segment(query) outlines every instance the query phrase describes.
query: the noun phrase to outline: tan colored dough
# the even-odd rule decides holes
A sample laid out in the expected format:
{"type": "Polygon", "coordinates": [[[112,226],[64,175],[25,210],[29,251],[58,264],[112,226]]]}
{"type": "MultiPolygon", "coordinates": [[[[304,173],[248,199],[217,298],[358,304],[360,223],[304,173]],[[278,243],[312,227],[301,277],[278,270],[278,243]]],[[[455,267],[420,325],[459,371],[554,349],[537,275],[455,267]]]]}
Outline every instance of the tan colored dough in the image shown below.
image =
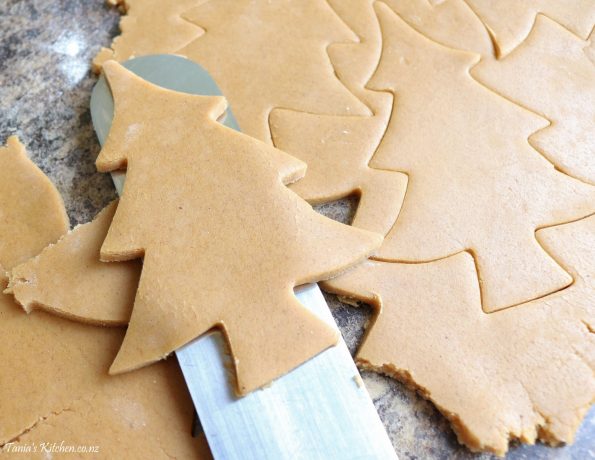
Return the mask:
{"type": "MultiPolygon", "coordinates": [[[[5,458],[30,458],[34,455],[8,452],[7,443],[20,440],[22,446],[32,442],[63,442],[67,444],[99,444],[101,453],[108,458],[126,456],[130,458],[169,458],[166,453],[181,458],[210,458],[204,439],[195,440],[190,435],[192,419],[192,404],[176,362],[168,361],[131,375],[108,377],[107,370],[124,336],[122,330],[91,327],[40,312],[27,315],[8,295],[2,294],[7,282],[4,270],[0,270],[0,360],[4,369],[0,373],[0,457],[5,458]]],[[[9,149],[16,147],[16,151],[0,151],[1,168],[0,199],[2,214],[13,216],[12,224],[21,231],[16,238],[13,230],[0,234],[0,241],[5,242],[7,237],[11,238],[9,258],[0,253],[4,260],[25,260],[32,256],[39,246],[45,247],[57,238],[58,223],[64,223],[65,210],[55,191],[45,176],[25,159],[20,146],[14,137],[9,143],[9,149]],[[3,187],[7,176],[13,184],[20,178],[23,187],[28,184],[30,189],[16,188],[22,195],[13,195],[13,190],[3,187]],[[37,209],[34,198],[47,207],[37,209]],[[16,177],[5,173],[14,171],[16,177]]],[[[68,297],[68,290],[56,283],[52,289],[68,297]]],[[[95,289],[89,295],[98,295],[95,289]]]]}
{"type": "Polygon", "coordinates": [[[114,120],[105,144],[97,160],[98,170],[107,172],[127,166],[127,178],[123,195],[101,250],[102,260],[117,261],[144,257],[141,279],[126,338],[109,372],[118,373],[134,369],[160,359],[213,327],[224,329],[234,357],[239,393],[244,394],[277,378],[336,342],[336,333],[298,303],[292,291],[296,285],[328,278],[362,260],[382,243],[381,235],[345,226],[320,215],[284,185],[301,177],[305,171],[304,163],[276,149],[215,122],[225,109],[225,100],[220,97],[195,96],[163,89],[141,79],[112,60],[103,65],[115,102],[114,120]]]}
{"type": "Polygon", "coordinates": [[[308,164],[306,177],[291,185],[292,190],[311,203],[319,204],[354,194],[360,195],[360,202],[351,225],[386,235],[394,224],[404,198],[407,185],[407,175],[397,172],[368,168],[368,163],[384,132],[384,127],[379,119],[388,120],[390,109],[384,106],[382,100],[387,95],[369,95],[367,99],[375,112],[375,117],[335,117],[283,110],[273,110],[270,119],[271,132],[275,146],[295,156],[308,164]]]}
{"type": "Polygon", "coordinates": [[[586,42],[543,15],[538,15],[534,27],[526,40],[502,60],[481,61],[472,71],[472,75],[484,84],[514,101],[540,114],[551,121],[552,125],[532,135],[529,141],[563,172],[595,185],[595,67],[585,53],[586,42]]]}
{"type": "MultiPolygon", "coordinates": [[[[386,234],[395,221],[406,182],[399,174],[367,168],[367,163],[373,154],[385,129],[392,107],[390,94],[369,91],[364,88],[378,61],[381,45],[380,31],[373,8],[374,0],[332,0],[328,3],[345,24],[357,34],[359,42],[348,36],[323,2],[300,2],[299,7],[305,16],[295,23],[297,32],[307,22],[316,23],[322,17],[327,18],[323,27],[317,29],[318,34],[334,41],[326,48],[336,74],[346,87],[374,112],[363,117],[329,116],[307,113],[314,110],[291,103],[272,110],[270,117],[271,130],[277,127],[277,133],[272,133],[277,146],[306,161],[309,167],[307,176],[292,187],[295,191],[311,203],[321,203],[354,193],[361,195],[360,205],[352,225],[386,234]]],[[[284,17],[290,18],[296,3],[277,1],[255,2],[248,8],[238,1],[231,10],[225,2],[209,2],[184,15],[197,24],[204,25],[213,37],[202,37],[191,46],[202,46],[200,53],[181,51],[201,64],[209,63],[221,85],[233,84],[234,94],[224,90],[235,112],[241,111],[240,118],[256,120],[252,112],[271,97],[270,88],[285,84],[288,75],[294,78],[298,75],[279,59],[270,63],[285,74],[281,77],[262,71],[262,61],[272,54],[259,50],[273,47],[279,52],[291,46],[277,38],[268,41],[263,45],[247,47],[245,36],[236,39],[246,25],[240,24],[251,17],[255,24],[267,24],[256,32],[244,33],[254,41],[265,34],[292,35],[282,23],[284,17]],[[235,91],[248,91],[250,81],[256,78],[258,83],[270,75],[276,82],[266,84],[267,90],[252,94],[236,103],[235,91]],[[221,51],[241,53],[241,59],[221,59],[221,51]],[[211,8],[224,13],[224,17],[212,18],[211,8]],[[236,24],[218,32],[219,22],[236,24]],[[277,9],[275,15],[268,16],[267,10],[277,9]],[[237,71],[243,61],[247,68],[237,71]],[[253,47],[260,52],[249,51],[253,47]]],[[[462,0],[453,0],[432,4],[426,0],[406,1],[394,0],[389,3],[409,22],[431,36],[457,47],[491,53],[491,42],[483,25],[462,0]]],[[[166,42],[175,31],[162,27],[163,17],[173,13],[170,1],[157,8],[164,14],[156,14],[144,10],[156,10],[156,6],[150,3],[139,5],[127,2],[131,7],[127,14],[131,24],[112,45],[117,53],[107,52],[104,57],[122,61],[131,55],[130,48],[142,49],[144,54],[162,50],[157,46],[145,47],[141,32],[151,30],[151,40],[166,42]],[[139,22],[136,18],[143,14],[152,21],[139,22]]],[[[299,89],[307,79],[299,74],[302,81],[279,89],[288,95],[305,93],[299,89]]],[[[316,64],[330,76],[327,56],[320,53],[316,57],[316,64]]],[[[241,121],[244,131],[262,138],[269,136],[268,130],[258,134],[241,121]]],[[[328,91],[327,79],[322,79],[324,96],[315,98],[324,100],[337,91],[328,91]]],[[[291,65],[302,66],[304,59],[292,60],[291,65]]],[[[182,12],[180,7],[175,14],[182,12]]]]}
{"type": "Polygon", "coordinates": [[[591,62],[595,65],[595,27],[589,38],[587,46],[584,48],[584,52],[591,62]]]}
{"type": "Polygon", "coordinates": [[[420,264],[401,264],[369,261],[340,277],[324,284],[325,289],[371,303],[377,307],[377,317],[357,355],[361,365],[392,376],[418,389],[423,396],[431,400],[450,421],[460,440],[473,450],[486,450],[502,455],[507,451],[509,438],[532,444],[537,439],[553,444],[571,442],[580,423],[595,397],[595,216],[580,221],[538,231],[538,240],[574,277],[574,284],[564,290],[521,306],[490,314],[482,313],[479,288],[473,258],[465,252],[435,262],[420,264]]]}
{"type": "Polygon", "coordinates": [[[48,247],[39,255],[12,270],[7,291],[15,295],[16,300],[29,312],[39,308],[61,316],[100,325],[124,325],[128,324],[141,270],[140,260],[111,264],[100,262],[100,250],[117,207],[117,202],[115,201],[98,214],[92,222],[77,227],[59,240],[56,244],[48,247]]]}
{"type": "Polygon", "coordinates": [[[55,241],[69,229],[69,222],[61,196],[51,182],[27,156],[25,149],[16,136],[11,136],[7,140],[6,146],[0,148],[0,196],[3,200],[0,204],[0,264],[7,270],[37,254],[49,243],[55,241]]]}
{"type": "Polygon", "coordinates": [[[204,28],[206,33],[178,52],[204,66],[215,80],[230,103],[233,112],[243,132],[261,140],[270,141],[268,121],[270,111],[274,108],[288,108],[294,110],[335,115],[370,115],[369,111],[335,76],[326,48],[333,42],[356,41],[356,37],[334,12],[324,0],[303,0],[296,2],[289,0],[254,1],[250,0],[209,0],[182,16],[190,21],[204,28]]]}
{"type": "MultiPolygon", "coordinates": [[[[112,458],[122,456],[124,452],[130,452],[130,458],[169,458],[163,451],[180,458],[211,458],[205,454],[205,439],[192,439],[190,434],[193,414],[191,401],[175,361],[164,362],[130,375],[111,377],[107,375],[107,369],[122,340],[123,331],[84,325],[38,311],[28,316],[6,295],[0,293],[0,355],[4,368],[0,375],[0,449],[9,450],[7,443],[18,441],[22,444],[63,441],[67,445],[99,445],[101,457],[112,458]]],[[[23,458],[23,454],[14,453],[14,458],[23,458]]]]}
{"type": "Polygon", "coordinates": [[[360,38],[359,43],[338,43],[330,45],[328,51],[338,76],[348,88],[371,108],[373,115],[361,117],[320,115],[275,108],[270,115],[270,127],[274,145],[304,161],[309,166],[305,177],[291,185],[292,190],[311,203],[320,204],[356,193],[361,197],[352,225],[385,235],[395,222],[406,190],[407,176],[396,172],[372,169],[367,166],[383,135],[392,110],[392,98],[390,94],[366,90],[365,85],[377,64],[381,48],[380,29],[370,0],[356,2],[332,1],[331,5],[360,38]]]}
{"type": "MultiPolygon", "coordinates": [[[[340,17],[359,37],[359,41],[331,43],[326,50],[340,80],[374,112],[365,116],[324,116],[287,109],[271,109],[270,122],[279,128],[273,143],[308,163],[309,169],[307,176],[293,186],[293,190],[311,203],[322,203],[355,193],[363,195],[353,225],[386,234],[395,221],[406,184],[405,179],[401,174],[370,170],[367,165],[385,129],[392,107],[392,97],[388,94],[364,90],[365,84],[377,64],[380,52],[380,32],[371,0],[331,1],[331,6],[340,17]]],[[[113,44],[116,54],[108,50],[102,62],[112,56],[120,62],[131,56],[130,48],[143,49],[142,55],[159,51],[158,47],[143,47],[140,31],[155,30],[151,35],[153,41],[160,36],[168,37],[174,31],[158,26],[163,21],[161,15],[142,11],[149,9],[156,10],[153,4],[137,5],[133,3],[122,23],[129,17],[131,24],[113,44]],[[141,23],[135,19],[140,13],[152,18],[150,23],[141,23]],[[132,25],[139,26],[133,30],[132,25]]],[[[241,84],[246,86],[247,79],[263,77],[259,63],[265,56],[256,53],[248,57],[256,60],[242,77],[241,84]]],[[[342,36],[337,31],[337,20],[327,21],[329,38],[342,36]]],[[[268,91],[251,98],[246,110],[253,110],[255,101],[265,100],[271,95],[268,91]]],[[[209,47],[204,50],[209,60],[219,59],[209,47]]],[[[321,3],[318,7],[325,11],[324,17],[333,17],[327,6],[321,3]]],[[[328,57],[324,54],[318,64],[328,68],[328,57]]],[[[271,28],[278,27],[279,18],[267,21],[271,28]]],[[[170,13],[171,4],[167,1],[163,6],[166,15],[170,13]]],[[[282,10],[291,12],[291,3],[286,3],[282,10]]],[[[263,14],[257,7],[251,14],[263,14]]],[[[317,9],[310,8],[305,12],[306,16],[317,9]]],[[[275,42],[269,42],[266,46],[281,46],[275,42]]],[[[196,22],[201,24],[201,16],[197,14],[196,22]]],[[[236,60],[229,65],[237,65],[236,60]]],[[[196,62],[204,63],[202,58],[196,62]]]]}
{"type": "Polygon", "coordinates": [[[475,52],[484,56],[493,55],[493,46],[488,33],[483,24],[464,0],[384,0],[384,2],[411,26],[429,38],[439,43],[453,48],[475,52]]]}
{"type": "Polygon", "coordinates": [[[595,23],[595,2],[589,0],[466,0],[469,5],[484,23],[491,34],[498,57],[506,55],[516,47],[528,36],[538,14],[541,13],[564,26],[583,39],[587,38],[595,23]]]}
{"type": "Polygon", "coordinates": [[[182,13],[199,4],[202,0],[119,0],[113,3],[122,5],[127,14],[120,21],[121,34],[114,39],[110,48],[102,48],[93,61],[94,71],[99,72],[103,63],[107,60],[112,59],[124,61],[130,58],[152,54],[172,54],[202,34],[202,29],[181,18],[182,13]]]}
{"type": "Polygon", "coordinates": [[[473,254],[479,271],[483,308],[487,313],[537,298],[568,286],[572,279],[539,244],[534,237],[534,230],[587,216],[595,211],[595,188],[558,172],[547,160],[528,144],[528,136],[548,125],[547,121],[490,91],[469,76],[469,68],[480,58],[476,55],[444,47],[417,33],[386,6],[379,4],[378,8],[384,39],[383,57],[370,85],[375,89],[389,90],[395,94],[395,107],[386,133],[371,163],[375,167],[401,171],[409,175],[407,193],[398,218],[377,255],[377,259],[406,262],[419,262],[435,260],[466,250],[473,254]]]}

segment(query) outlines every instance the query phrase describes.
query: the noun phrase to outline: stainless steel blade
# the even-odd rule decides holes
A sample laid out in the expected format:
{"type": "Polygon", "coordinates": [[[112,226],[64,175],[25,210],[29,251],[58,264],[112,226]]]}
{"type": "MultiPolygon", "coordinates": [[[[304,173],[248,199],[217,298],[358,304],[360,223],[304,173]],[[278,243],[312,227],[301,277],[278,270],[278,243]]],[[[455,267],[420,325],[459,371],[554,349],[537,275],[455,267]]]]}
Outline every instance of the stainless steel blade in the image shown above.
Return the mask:
{"type": "MultiPolygon", "coordinates": [[[[396,455],[385,430],[347,348],[342,339],[338,345],[325,351],[265,388],[254,392],[242,398],[235,397],[228,369],[232,368],[220,333],[208,333],[176,351],[177,356],[212,452],[216,459],[397,459],[396,455]]],[[[195,63],[180,57],[168,55],[155,55],[128,60],[124,65],[145,79],[166,88],[194,94],[221,95],[220,90],[207,72],[195,63]]],[[[109,88],[103,76],[92,91],[91,110],[93,123],[101,144],[107,137],[113,116],[113,102],[109,88]]],[[[296,288],[296,294],[301,303],[329,324],[337,328],[317,284],[296,288]]],[[[229,111],[223,123],[232,128],[239,129],[233,115],[229,111]]],[[[114,174],[114,182],[121,195],[123,187],[124,174],[114,174]]]]}

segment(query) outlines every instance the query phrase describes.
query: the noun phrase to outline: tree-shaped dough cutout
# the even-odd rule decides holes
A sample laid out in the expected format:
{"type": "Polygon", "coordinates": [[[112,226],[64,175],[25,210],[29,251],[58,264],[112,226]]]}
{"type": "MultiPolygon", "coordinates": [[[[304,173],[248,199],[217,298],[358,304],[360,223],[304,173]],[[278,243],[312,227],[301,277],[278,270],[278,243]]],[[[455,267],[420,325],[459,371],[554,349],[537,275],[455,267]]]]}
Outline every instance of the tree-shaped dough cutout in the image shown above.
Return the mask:
{"type": "Polygon", "coordinates": [[[466,250],[475,257],[480,277],[483,308],[488,312],[505,308],[552,293],[571,284],[572,278],[538,243],[534,235],[537,229],[581,218],[595,212],[595,188],[559,172],[537,151],[531,147],[527,139],[531,134],[548,125],[548,121],[489,90],[470,77],[469,70],[480,56],[441,46],[416,32],[387,7],[381,4],[377,7],[384,39],[382,58],[369,86],[394,92],[395,105],[386,133],[370,166],[403,172],[409,175],[407,192],[399,215],[377,256],[384,261],[421,262],[435,260],[466,250]]]}
{"type": "Polygon", "coordinates": [[[539,15],[528,38],[503,59],[482,61],[472,69],[472,75],[488,87],[550,120],[553,124],[530,136],[530,142],[563,172],[591,184],[595,183],[595,67],[585,52],[588,43],[545,16],[539,15]]]}
{"type": "Polygon", "coordinates": [[[115,115],[109,135],[97,161],[98,170],[109,171],[127,167],[127,177],[123,195],[101,250],[101,259],[109,261],[127,260],[144,256],[143,268],[127,334],[110,371],[116,373],[134,369],[159,359],[214,327],[222,328],[228,340],[234,359],[239,393],[243,394],[270,382],[336,342],[336,333],[301,305],[292,292],[296,285],[331,277],[363,259],[382,243],[380,235],[346,226],[321,216],[284,185],[303,176],[306,167],[302,162],[262,142],[223,126],[216,121],[226,108],[224,98],[190,95],[163,89],[144,81],[113,61],[107,61],[104,68],[115,102],[115,115]]]}

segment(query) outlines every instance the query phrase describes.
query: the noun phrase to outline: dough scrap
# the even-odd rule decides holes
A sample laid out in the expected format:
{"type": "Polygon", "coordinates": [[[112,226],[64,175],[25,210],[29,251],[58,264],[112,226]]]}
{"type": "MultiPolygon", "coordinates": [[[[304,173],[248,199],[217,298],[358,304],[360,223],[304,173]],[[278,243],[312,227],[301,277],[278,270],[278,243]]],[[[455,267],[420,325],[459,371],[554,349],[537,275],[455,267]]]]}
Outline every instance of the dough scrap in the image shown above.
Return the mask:
{"type": "Polygon", "coordinates": [[[287,154],[215,122],[225,109],[225,100],[220,97],[195,96],[164,89],[146,82],[112,60],[103,65],[115,102],[115,115],[109,135],[97,161],[98,170],[105,172],[127,167],[127,180],[123,195],[101,250],[102,260],[117,261],[134,259],[144,255],[142,274],[126,337],[110,370],[113,374],[128,371],[158,360],[212,328],[219,327],[224,330],[235,359],[238,394],[244,394],[267,383],[292,369],[336,342],[336,333],[300,305],[293,293],[296,285],[328,278],[364,259],[382,243],[381,235],[345,226],[322,216],[283,185],[303,177],[305,165],[287,154]]]}
{"type": "MultiPolygon", "coordinates": [[[[25,447],[31,442],[63,442],[67,445],[99,444],[101,454],[118,452],[118,455],[104,455],[109,458],[121,457],[123,452],[131,451],[140,458],[166,458],[163,449],[180,458],[210,458],[205,438],[196,440],[191,437],[192,404],[180,372],[172,360],[131,375],[108,377],[107,369],[123,338],[123,331],[117,329],[97,328],[38,312],[28,315],[14,302],[12,296],[1,294],[8,282],[4,270],[0,268],[0,360],[4,369],[0,374],[0,453],[3,458],[24,458],[22,453],[16,452],[6,444],[16,442],[25,447]]],[[[10,138],[7,148],[0,150],[0,208],[3,215],[11,216],[11,222],[19,232],[9,228],[0,235],[0,241],[12,243],[1,247],[10,249],[8,253],[0,251],[0,256],[10,269],[14,261],[28,260],[41,247],[51,244],[58,238],[58,231],[67,229],[64,205],[46,177],[27,160],[16,138],[10,138]]],[[[69,292],[57,283],[54,288],[67,296],[69,292]]],[[[35,453],[26,453],[26,458],[32,458],[35,453]]],[[[40,457],[48,458],[43,452],[37,452],[40,457]]]]}
{"type": "Polygon", "coordinates": [[[209,0],[183,15],[187,20],[204,28],[206,33],[177,52],[205,67],[215,80],[230,103],[234,114],[243,132],[264,141],[270,141],[271,136],[268,124],[270,111],[274,108],[284,108],[302,111],[335,115],[371,115],[366,106],[347,90],[335,75],[326,48],[333,42],[356,41],[356,37],[334,12],[325,0],[304,0],[297,2],[290,0],[256,1],[248,0],[209,0]]]}
{"type": "Polygon", "coordinates": [[[9,284],[6,293],[12,293],[28,314],[34,309],[42,309],[60,316],[97,325],[124,325],[128,324],[140,275],[141,267],[140,261],[133,261],[111,264],[100,262],[100,250],[117,207],[117,201],[114,201],[98,214],[92,222],[77,227],[63,237],[54,245],[48,247],[36,257],[16,267],[11,271],[9,284]]]}
{"type": "Polygon", "coordinates": [[[572,442],[575,432],[595,397],[595,215],[580,221],[538,231],[537,238],[574,277],[574,284],[566,289],[518,307],[490,314],[482,312],[478,280],[473,258],[465,252],[430,263],[404,264],[369,261],[342,276],[324,283],[324,289],[376,305],[377,316],[357,355],[361,366],[390,375],[418,389],[423,396],[431,400],[450,421],[460,441],[475,451],[488,451],[501,455],[505,454],[510,438],[531,444],[537,439],[552,444],[572,442]]]}
{"type": "Polygon", "coordinates": [[[304,161],[308,166],[306,176],[289,187],[309,203],[318,204],[338,199],[355,193],[361,196],[352,225],[385,235],[395,222],[406,190],[407,177],[400,173],[369,168],[368,164],[384,133],[392,110],[392,96],[386,93],[370,91],[365,86],[379,59],[381,44],[380,32],[376,16],[372,7],[372,1],[346,2],[340,0],[330,2],[337,13],[358,35],[359,43],[336,43],[329,46],[328,52],[339,78],[349,89],[372,109],[373,115],[363,117],[322,115],[283,109],[274,109],[270,116],[270,128],[274,145],[304,161]]]}
{"type": "Polygon", "coordinates": [[[431,261],[467,250],[473,254],[479,270],[483,308],[488,313],[540,297],[568,286],[573,280],[538,243],[533,235],[536,229],[586,217],[595,211],[595,188],[558,172],[547,160],[529,145],[527,136],[547,126],[547,121],[490,91],[469,76],[468,70],[478,59],[477,55],[444,47],[417,33],[385,5],[380,4],[377,8],[385,41],[382,60],[369,86],[395,92],[395,106],[387,131],[371,163],[373,167],[401,171],[409,175],[407,193],[397,220],[375,258],[382,260],[408,262],[431,261]]]}
{"type": "MultiPolygon", "coordinates": [[[[205,435],[201,433],[195,440],[191,437],[189,427],[192,415],[189,410],[183,410],[180,406],[193,404],[184,393],[184,381],[180,378],[174,378],[179,372],[172,360],[169,366],[161,366],[150,377],[120,385],[114,384],[105,392],[72,402],[68,407],[44,417],[35,425],[34,429],[21,435],[12,448],[14,452],[20,446],[60,443],[70,446],[99,446],[99,458],[122,458],[124,452],[125,458],[147,458],[168,460],[172,458],[206,460],[213,460],[205,435]],[[182,413],[184,422],[180,424],[178,412],[182,413]],[[180,407],[174,410],[170,406],[180,407]],[[166,420],[157,420],[163,416],[166,420]]],[[[2,458],[13,458],[17,460],[24,458],[22,453],[7,453],[11,449],[7,445],[1,453],[2,458]]],[[[47,453],[39,452],[27,454],[27,459],[48,459],[47,453]]],[[[65,454],[64,458],[73,458],[73,454],[65,454]]],[[[55,453],[52,458],[63,458],[55,453]]],[[[94,455],[86,453],[83,458],[94,455]]]]}
{"type": "Polygon", "coordinates": [[[503,59],[482,61],[472,69],[472,75],[488,87],[550,120],[552,125],[532,135],[529,141],[563,172],[595,185],[595,67],[585,53],[586,42],[545,16],[538,14],[534,27],[526,40],[503,59]]]}
{"type": "MultiPolygon", "coordinates": [[[[192,403],[175,360],[170,360],[129,375],[109,377],[107,369],[123,338],[123,331],[113,328],[99,328],[56,317],[44,312],[25,314],[8,295],[0,294],[0,356],[5,370],[0,375],[0,450],[3,458],[10,455],[8,443],[15,442],[24,445],[33,442],[64,442],[68,445],[99,445],[101,454],[118,452],[118,455],[104,455],[108,458],[120,457],[123,451],[130,451],[143,458],[167,458],[163,453],[162,448],[179,458],[211,458],[205,454],[206,439],[192,439],[190,432],[193,414],[192,403]]],[[[13,453],[15,458],[22,458],[23,454],[13,453]]],[[[6,285],[2,281],[0,290],[6,285]]]]}
{"type": "Polygon", "coordinates": [[[204,33],[201,28],[183,19],[180,14],[200,4],[203,0],[117,0],[114,4],[121,6],[127,14],[120,19],[120,26],[121,34],[114,38],[110,48],[102,48],[98,54],[93,60],[93,69],[96,73],[100,72],[102,64],[109,59],[114,59],[121,62],[131,58],[151,54],[172,54],[204,33]]]}
{"type": "Polygon", "coordinates": [[[39,253],[48,244],[55,241],[69,229],[69,222],[61,196],[51,182],[27,156],[25,149],[16,136],[9,136],[5,146],[0,148],[0,265],[8,270],[39,253]]]}
{"type": "Polygon", "coordinates": [[[466,0],[469,5],[484,23],[491,34],[497,56],[501,58],[513,50],[528,36],[538,14],[542,13],[565,27],[583,39],[587,38],[595,23],[595,3],[591,0],[486,0],[466,0]]]}

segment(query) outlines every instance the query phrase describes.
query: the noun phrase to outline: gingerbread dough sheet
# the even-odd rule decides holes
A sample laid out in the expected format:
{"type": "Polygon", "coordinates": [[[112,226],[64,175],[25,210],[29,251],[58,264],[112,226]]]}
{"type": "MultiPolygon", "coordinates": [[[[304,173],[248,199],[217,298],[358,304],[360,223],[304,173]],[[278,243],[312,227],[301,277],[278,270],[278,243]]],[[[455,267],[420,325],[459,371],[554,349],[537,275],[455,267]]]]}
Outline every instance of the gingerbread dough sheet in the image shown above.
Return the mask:
{"type": "Polygon", "coordinates": [[[473,450],[487,450],[501,455],[506,452],[510,438],[532,443],[537,439],[553,444],[571,442],[581,420],[595,398],[595,263],[595,216],[580,221],[538,231],[538,239],[574,277],[573,285],[559,292],[521,306],[486,315],[481,309],[480,292],[474,262],[469,254],[463,253],[431,263],[405,264],[370,261],[341,276],[324,284],[325,289],[373,304],[377,310],[377,317],[357,355],[362,365],[394,377],[417,389],[449,419],[460,440],[473,450]]]}
{"type": "Polygon", "coordinates": [[[369,86],[395,93],[395,106],[386,133],[371,163],[375,167],[400,171],[409,176],[407,193],[397,220],[376,257],[382,260],[409,262],[431,261],[466,250],[472,253],[477,263],[481,285],[482,305],[486,312],[496,311],[552,293],[569,285],[572,279],[534,238],[535,229],[581,218],[595,212],[595,188],[558,172],[541,154],[530,146],[527,139],[531,134],[547,126],[547,121],[492,92],[470,77],[469,70],[480,58],[476,55],[444,47],[417,33],[384,4],[377,7],[385,42],[380,64],[369,86]]]}
{"type": "Polygon", "coordinates": [[[39,255],[12,270],[7,292],[14,294],[17,301],[29,312],[35,309],[42,309],[60,316],[100,325],[124,325],[128,324],[141,270],[140,261],[131,261],[114,264],[107,264],[100,261],[100,250],[117,207],[116,201],[105,208],[91,223],[80,225],[63,237],[54,245],[49,246],[39,255]]]}
{"type": "MultiPolygon", "coordinates": [[[[305,18],[300,23],[316,23],[321,18],[328,18],[318,32],[326,34],[329,44],[326,50],[339,80],[373,112],[362,117],[353,117],[350,110],[339,116],[322,116],[291,102],[271,110],[269,126],[275,145],[306,161],[309,167],[306,177],[295,185],[294,190],[311,203],[327,202],[353,193],[360,194],[360,205],[352,225],[386,234],[394,222],[400,206],[405,185],[404,177],[367,167],[367,161],[371,158],[385,129],[392,107],[391,95],[366,90],[365,86],[379,59],[381,44],[380,32],[373,8],[373,0],[331,1],[328,5],[358,37],[345,35],[345,27],[340,27],[326,5],[308,2],[299,5],[305,18]],[[295,128],[302,130],[301,138],[307,141],[307,148],[285,134],[295,128]],[[322,9],[324,15],[317,14],[317,8],[322,9]]],[[[277,30],[282,37],[289,29],[279,22],[293,8],[289,3],[276,1],[274,7],[282,11],[273,18],[267,14],[272,2],[253,2],[251,9],[238,5],[230,11],[215,2],[197,7],[194,13],[183,9],[163,1],[159,7],[160,14],[154,14],[155,5],[127,1],[127,15],[122,21],[122,34],[112,44],[113,50],[104,50],[96,60],[97,65],[111,57],[119,61],[135,56],[160,52],[176,52],[179,48],[162,48],[185,32],[188,27],[171,28],[172,18],[182,14],[201,26],[212,15],[210,8],[225,10],[228,17],[210,20],[217,25],[223,21],[231,22],[240,15],[243,21],[253,20],[258,25],[266,19],[266,27],[277,30]]],[[[432,4],[424,0],[407,1],[391,0],[389,4],[417,29],[441,42],[454,47],[474,50],[482,54],[492,53],[492,45],[485,28],[463,0],[453,0],[432,4]]],[[[202,64],[213,60],[212,68],[226,81],[239,74],[237,69],[218,71],[217,66],[238,64],[238,59],[221,59],[219,49],[230,52],[221,35],[227,33],[223,28],[212,37],[213,45],[197,40],[192,46],[204,45],[195,60],[202,64]]],[[[247,79],[261,79],[263,53],[245,53],[245,35],[240,52],[248,67],[241,74],[241,84],[231,83],[241,89],[247,79]]],[[[250,94],[246,109],[245,97],[241,101],[224,89],[235,112],[242,111],[241,118],[254,118],[248,111],[270,96],[269,91],[250,94]]],[[[319,67],[328,70],[328,58],[319,53],[311,56],[319,67]]],[[[282,53],[287,46],[276,39],[266,42],[266,49],[272,46],[282,53]]],[[[337,91],[329,91],[326,77],[320,80],[326,98],[337,91]]],[[[279,81],[285,81],[288,75],[298,75],[279,66],[285,74],[279,81]]],[[[292,82],[292,91],[303,86],[310,77],[300,83],[292,82]]],[[[265,33],[276,32],[260,30],[257,34],[250,32],[254,40],[265,33]]],[[[255,135],[252,129],[241,123],[245,132],[255,135]]],[[[257,137],[268,139],[268,132],[263,131],[257,137]]],[[[295,41],[295,46],[304,43],[304,37],[295,41]]],[[[180,51],[192,58],[196,54],[180,51]]],[[[239,24],[230,29],[246,27],[239,24]]],[[[225,39],[233,42],[233,36],[225,39]]]]}
{"type": "Polygon", "coordinates": [[[7,270],[37,254],[49,243],[55,241],[69,229],[69,223],[61,196],[50,181],[27,156],[25,149],[16,136],[12,136],[7,139],[6,146],[0,148],[0,196],[3,200],[0,204],[0,265],[7,270]]]}
{"type": "Polygon", "coordinates": [[[491,34],[498,57],[504,56],[513,50],[529,35],[538,14],[540,13],[559,23],[575,34],[584,39],[588,37],[595,23],[595,3],[591,0],[525,0],[521,1],[515,0],[465,0],[483,22],[491,34]]]}
{"type": "MultiPolygon", "coordinates": [[[[106,372],[123,338],[123,331],[92,327],[40,312],[28,315],[7,295],[1,293],[8,283],[2,268],[0,274],[0,361],[4,364],[0,376],[0,451],[3,458],[23,458],[16,444],[64,442],[68,445],[99,445],[100,454],[116,453],[129,452],[132,458],[168,458],[166,453],[183,458],[210,458],[205,440],[195,440],[190,435],[192,404],[179,371],[173,362],[165,362],[129,376],[109,377],[106,372]]],[[[41,247],[51,244],[59,237],[58,231],[67,228],[66,213],[59,196],[47,178],[25,157],[21,146],[15,138],[10,138],[7,149],[0,150],[0,198],[0,213],[11,218],[14,229],[9,227],[0,236],[0,258],[5,269],[10,269],[15,261],[28,260],[41,247]],[[4,187],[8,180],[15,188],[4,187]]],[[[59,305],[59,292],[68,297],[68,290],[56,283],[53,297],[59,305]]],[[[88,294],[97,295],[97,289],[88,294]]],[[[42,451],[40,457],[47,458],[42,451]]]]}
{"type": "Polygon", "coordinates": [[[239,394],[244,394],[275,379],[336,342],[336,333],[300,305],[293,293],[294,286],[330,277],[362,260],[382,243],[380,235],[342,225],[320,215],[284,185],[301,177],[306,169],[302,162],[264,143],[222,125],[216,121],[225,109],[224,98],[189,95],[166,90],[146,82],[111,60],[103,65],[115,102],[115,116],[108,138],[97,160],[98,169],[106,172],[127,166],[127,179],[123,195],[101,250],[101,258],[108,261],[129,260],[145,255],[140,284],[126,337],[110,371],[116,373],[131,370],[160,359],[213,327],[223,328],[235,359],[239,394]]]}
{"type": "Polygon", "coordinates": [[[532,135],[529,141],[563,172],[595,185],[595,67],[584,52],[588,43],[545,16],[539,15],[528,38],[506,57],[498,61],[492,60],[484,61],[472,69],[472,75],[487,86],[516,102],[540,114],[551,121],[552,125],[532,135]]]}
{"type": "MultiPolygon", "coordinates": [[[[107,369],[123,338],[123,331],[84,325],[41,312],[28,315],[5,294],[0,294],[0,357],[6,370],[0,373],[0,452],[9,457],[18,444],[64,441],[66,445],[98,445],[101,454],[110,459],[129,451],[134,458],[168,458],[164,451],[180,458],[211,458],[205,454],[206,441],[191,438],[192,404],[177,366],[172,360],[130,375],[113,377],[108,376],[107,369]]],[[[14,453],[16,459],[23,455],[14,453]]],[[[6,287],[3,280],[0,289],[6,287]]]]}

